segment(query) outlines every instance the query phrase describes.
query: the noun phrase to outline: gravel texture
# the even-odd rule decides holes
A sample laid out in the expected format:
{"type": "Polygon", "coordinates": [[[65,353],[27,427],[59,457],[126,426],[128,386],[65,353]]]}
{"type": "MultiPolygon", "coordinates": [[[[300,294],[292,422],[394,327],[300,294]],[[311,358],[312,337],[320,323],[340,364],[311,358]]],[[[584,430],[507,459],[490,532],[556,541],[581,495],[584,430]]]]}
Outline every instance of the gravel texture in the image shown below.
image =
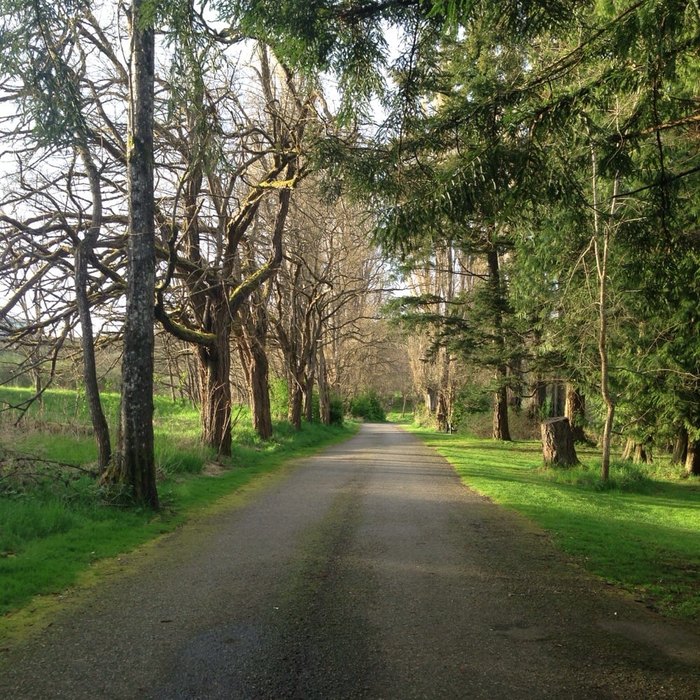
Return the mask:
{"type": "Polygon", "coordinates": [[[377,698],[407,700],[414,698],[700,698],[700,634],[688,625],[667,621],[585,574],[553,548],[546,535],[525,520],[498,507],[464,487],[446,462],[407,433],[388,425],[365,425],[354,439],[298,464],[284,479],[277,479],[242,505],[192,523],[152,545],[120,559],[118,569],[93,588],[68,594],[65,605],[24,642],[0,651],[0,699],[85,698],[319,698],[377,698]]]}

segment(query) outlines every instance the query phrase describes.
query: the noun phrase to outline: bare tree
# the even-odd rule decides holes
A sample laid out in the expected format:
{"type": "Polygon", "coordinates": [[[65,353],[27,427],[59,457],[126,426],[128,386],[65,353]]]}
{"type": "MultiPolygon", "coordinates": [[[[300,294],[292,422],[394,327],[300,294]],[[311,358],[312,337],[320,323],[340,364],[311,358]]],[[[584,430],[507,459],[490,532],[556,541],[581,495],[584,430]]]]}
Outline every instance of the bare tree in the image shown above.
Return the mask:
{"type": "MultiPolygon", "coordinates": [[[[77,314],[83,355],[83,374],[88,405],[98,446],[100,468],[105,469],[112,455],[109,431],[99,397],[91,309],[96,292],[90,281],[89,265],[101,234],[103,215],[103,196],[98,168],[91,147],[91,131],[84,96],[89,91],[88,60],[79,39],[82,23],[90,19],[78,5],[78,17],[69,20],[60,7],[34,2],[25,8],[21,16],[6,16],[4,28],[8,35],[25,42],[16,44],[16,53],[6,55],[1,67],[5,99],[23,105],[24,111],[4,117],[4,137],[14,145],[17,167],[12,186],[3,198],[1,216],[5,246],[2,260],[12,291],[0,313],[3,318],[12,317],[17,306],[23,304],[28,294],[41,299],[34,322],[12,328],[11,337],[40,337],[62,345],[64,336],[45,332],[59,324],[72,325],[77,314]],[[27,269],[20,269],[20,260],[26,261],[27,269]],[[73,279],[73,288],[70,292],[67,281],[73,279]]],[[[37,386],[37,396],[41,396],[41,387],[37,386]]]]}
{"type": "Polygon", "coordinates": [[[181,339],[196,345],[199,362],[203,435],[205,442],[226,456],[231,450],[231,393],[230,378],[232,333],[239,333],[244,354],[261,349],[241,329],[250,329],[248,307],[252,295],[274,275],[283,256],[283,235],[293,189],[305,174],[303,156],[307,148],[307,128],[314,119],[315,90],[272,58],[268,49],[260,46],[247,76],[249,93],[232,80],[232,67],[222,55],[214,65],[209,82],[195,82],[196,99],[180,104],[163,157],[170,159],[172,171],[179,174],[175,194],[161,200],[158,218],[167,251],[166,273],[157,290],[156,316],[166,329],[181,339]]]}
{"type": "Polygon", "coordinates": [[[324,197],[316,183],[309,181],[299,193],[290,220],[285,258],[274,284],[273,307],[274,338],[282,358],[289,396],[288,420],[298,428],[303,416],[310,421],[313,415],[314,393],[317,386],[321,421],[330,422],[330,400],[333,393],[352,396],[361,384],[365,388],[375,376],[388,370],[388,354],[375,328],[387,281],[386,271],[376,249],[369,243],[372,221],[366,213],[342,200],[331,201],[324,197]]]}

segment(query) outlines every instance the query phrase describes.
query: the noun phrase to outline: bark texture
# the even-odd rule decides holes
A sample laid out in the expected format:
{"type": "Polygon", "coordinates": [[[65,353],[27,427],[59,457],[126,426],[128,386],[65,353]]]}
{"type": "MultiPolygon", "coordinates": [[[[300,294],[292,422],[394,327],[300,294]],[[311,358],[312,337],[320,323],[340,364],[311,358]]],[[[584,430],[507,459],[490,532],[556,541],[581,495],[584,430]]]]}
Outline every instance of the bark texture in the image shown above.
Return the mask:
{"type": "MultiPolygon", "coordinates": [[[[199,346],[198,351],[200,371],[202,438],[205,444],[213,448],[222,456],[230,456],[232,444],[231,429],[231,397],[230,368],[229,323],[222,322],[218,325],[215,344],[207,346],[199,346]]],[[[225,307],[219,314],[225,315],[225,307]]]]}
{"type": "Polygon", "coordinates": [[[689,440],[685,464],[685,469],[687,474],[696,476],[700,475],[700,440],[689,440]]]}
{"type": "Polygon", "coordinates": [[[567,417],[557,417],[544,421],[541,425],[541,431],[544,462],[549,465],[558,466],[571,466],[577,464],[578,460],[575,449],[572,430],[567,417]]]}
{"type": "Polygon", "coordinates": [[[156,487],[153,433],[154,304],[155,292],[155,251],[153,171],[154,30],[143,26],[144,0],[135,0],[132,6],[131,42],[128,168],[129,232],[128,239],[128,273],[122,373],[121,437],[119,458],[110,479],[128,486],[137,502],[157,509],[158,497],[156,487]]]}
{"type": "Polygon", "coordinates": [[[300,382],[294,377],[290,377],[288,384],[289,395],[288,412],[288,422],[297,430],[301,430],[301,422],[303,402],[303,391],[300,382]]]}
{"type": "Polygon", "coordinates": [[[259,437],[264,440],[271,438],[273,433],[269,389],[269,364],[263,339],[256,335],[251,335],[245,330],[240,342],[239,348],[246,375],[251,413],[254,428],[259,437]]]}
{"type": "MultiPolygon", "coordinates": [[[[511,436],[509,430],[508,409],[507,390],[505,386],[494,392],[493,398],[493,424],[492,435],[494,439],[506,441],[511,441],[511,436]]],[[[497,377],[502,375],[498,372],[497,377]]]]}
{"type": "Polygon", "coordinates": [[[567,383],[566,387],[565,410],[564,415],[568,418],[573,434],[574,442],[586,442],[586,438],[584,430],[585,422],[585,395],[581,392],[571,383],[567,383]]]}

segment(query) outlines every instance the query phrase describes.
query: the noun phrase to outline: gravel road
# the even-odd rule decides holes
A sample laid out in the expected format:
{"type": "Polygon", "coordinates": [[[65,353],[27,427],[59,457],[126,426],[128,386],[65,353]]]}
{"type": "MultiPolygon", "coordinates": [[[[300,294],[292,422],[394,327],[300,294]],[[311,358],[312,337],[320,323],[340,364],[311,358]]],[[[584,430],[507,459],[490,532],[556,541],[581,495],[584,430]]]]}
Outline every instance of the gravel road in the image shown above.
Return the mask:
{"type": "Polygon", "coordinates": [[[66,605],[25,644],[0,651],[0,699],[32,698],[231,698],[378,698],[404,700],[415,698],[700,698],[700,635],[688,626],[666,621],[586,575],[552,547],[546,535],[525,520],[503,510],[462,486],[447,463],[409,434],[388,425],[364,425],[356,437],[298,465],[239,506],[194,522],[140,551],[121,558],[119,570],[92,589],[69,594],[66,605]]]}

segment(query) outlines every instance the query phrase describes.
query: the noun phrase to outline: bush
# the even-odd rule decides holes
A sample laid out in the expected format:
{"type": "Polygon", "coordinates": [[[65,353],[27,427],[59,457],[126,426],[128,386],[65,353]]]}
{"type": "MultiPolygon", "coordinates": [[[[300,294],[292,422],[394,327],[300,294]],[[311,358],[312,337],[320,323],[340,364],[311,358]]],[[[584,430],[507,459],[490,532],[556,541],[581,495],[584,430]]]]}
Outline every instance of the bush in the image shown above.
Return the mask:
{"type": "Polygon", "coordinates": [[[279,421],[286,420],[288,408],[288,391],[287,382],[281,378],[273,378],[269,383],[270,394],[271,412],[273,419],[279,421]]]}
{"type": "Polygon", "coordinates": [[[337,397],[331,397],[330,404],[330,424],[335,425],[342,426],[344,421],[344,405],[342,399],[336,396],[337,397]]]}
{"type": "Polygon", "coordinates": [[[373,422],[384,422],[386,419],[385,411],[377,395],[373,391],[358,395],[351,401],[350,412],[353,417],[360,418],[373,422]]]}

